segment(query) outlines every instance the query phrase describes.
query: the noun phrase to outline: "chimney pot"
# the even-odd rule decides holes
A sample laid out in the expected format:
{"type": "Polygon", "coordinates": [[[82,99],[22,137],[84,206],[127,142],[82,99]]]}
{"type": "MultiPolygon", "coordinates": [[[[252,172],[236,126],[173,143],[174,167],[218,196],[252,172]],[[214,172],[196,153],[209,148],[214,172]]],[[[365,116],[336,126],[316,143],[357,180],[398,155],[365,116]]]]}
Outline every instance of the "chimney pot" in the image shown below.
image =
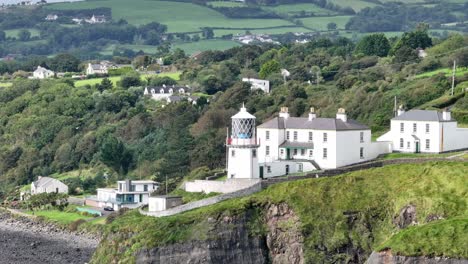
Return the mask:
{"type": "Polygon", "coordinates": [[[289,118],[288,107],[281,107],[281,110],[279,114],[279,117],[285,118],[285,119],[289,118]]]}
{"type": "Polygon", "coordinates": [[[448,109],[444,109],[442,113],[442,116],[443,120],[448,121],[452,120],[451,119],[451,113],[448,109]]]}
{"type": "Polygon", "coordinates": [[[316,118],[316,115],[314,107],[311,107],[310,109],[309,116],[308,120],[311,121],[316,118]]]}
{"type": "Polygon", "coordinates": [[[400,105],[397,111],[397,116],[399,116],[404,113],[405,113],[405,110],[403,105],[400,105]]]}
{"type": "Polygon", "coordinates": [[[347,122],[347,116],[346,112],[344,108],[339,108],[337,113],[336,115],[336,119],[339,119],[343,121],[343,122],[347,122]]]}

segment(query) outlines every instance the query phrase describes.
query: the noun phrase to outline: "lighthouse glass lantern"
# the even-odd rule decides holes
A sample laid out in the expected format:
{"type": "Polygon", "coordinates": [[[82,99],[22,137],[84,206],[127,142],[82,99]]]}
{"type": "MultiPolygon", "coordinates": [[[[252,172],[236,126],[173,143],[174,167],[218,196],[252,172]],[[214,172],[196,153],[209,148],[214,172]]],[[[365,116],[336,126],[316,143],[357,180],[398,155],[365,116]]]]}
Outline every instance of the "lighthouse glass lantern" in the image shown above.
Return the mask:
{"type": "Polygon", "coordinates": [[[232,127],[230,144],[235,145],[256,145],[256,132],[255,134],[256,126],[256,117],[247,112],[246,108],[243,106],[237,114],[232,117],[232,127]]]}

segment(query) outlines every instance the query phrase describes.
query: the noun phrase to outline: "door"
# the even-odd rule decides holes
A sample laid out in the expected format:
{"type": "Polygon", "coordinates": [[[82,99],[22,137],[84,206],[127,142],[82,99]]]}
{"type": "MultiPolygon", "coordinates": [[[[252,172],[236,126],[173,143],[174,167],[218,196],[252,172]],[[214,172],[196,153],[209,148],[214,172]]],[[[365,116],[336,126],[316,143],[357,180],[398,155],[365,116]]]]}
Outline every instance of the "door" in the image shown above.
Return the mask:
{"type": "Polygon", "coordinates": [[[415,142],[416,149],[416,153],[420,153],[420,142],[418,141],[415,142]]]}
{"type": "Polygon", "coordinates": [[[265,167],[261,166],[258,168],[260,169],[259,174],[259,176],[262,180],[264,177],[264,168],[265,167]]]}
{"type": "Polygon", "coordinates": [[[289,175],[289,165],[286,165],[285,168],[285,174],[288,175],[289,175]]]}
{"type": "Polygon", "coordinates": [[[290,158],[290,150],[288,147],[286,150],[286,160],[289,160],[290,158]]]}

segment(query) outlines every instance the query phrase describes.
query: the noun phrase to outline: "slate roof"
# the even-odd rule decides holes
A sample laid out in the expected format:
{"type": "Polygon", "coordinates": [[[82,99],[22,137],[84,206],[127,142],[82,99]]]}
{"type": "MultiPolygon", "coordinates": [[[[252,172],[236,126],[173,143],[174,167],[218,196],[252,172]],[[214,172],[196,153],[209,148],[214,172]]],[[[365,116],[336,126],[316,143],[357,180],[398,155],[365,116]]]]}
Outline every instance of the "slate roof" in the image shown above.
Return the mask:
{"type": "Polygon", "coordinates": [[[326,130],[334,130],[338,131],[347,130],[367,130],[370,128],[361,124],[354,120],[348,119],[346,123],[340,119],[330,118],[317,118],[310,120],[306,117],[290,117],[286,119],[281,117],[276,117],[269,120],[257,127],[260,128],[285,129],[303,129],[326,130]]]}
{"type": "Polygon", "coordinates": [[[58,180],[48,177],[42,177],[33,183],[36,188],[40,187],[44,187],[48,185],[49,184],[54,181],[58,181],[58,180]]]}
{"type": "Polygon", "coordinates": [[[439,112],[435,110],[412,110],[405,112],[399,116],[396,117],[391,120],[412,121],[426,121],[445,122],[450,122],[455,121],[454,119],[448,120],[444,120],[441,112],[439,112]]]}

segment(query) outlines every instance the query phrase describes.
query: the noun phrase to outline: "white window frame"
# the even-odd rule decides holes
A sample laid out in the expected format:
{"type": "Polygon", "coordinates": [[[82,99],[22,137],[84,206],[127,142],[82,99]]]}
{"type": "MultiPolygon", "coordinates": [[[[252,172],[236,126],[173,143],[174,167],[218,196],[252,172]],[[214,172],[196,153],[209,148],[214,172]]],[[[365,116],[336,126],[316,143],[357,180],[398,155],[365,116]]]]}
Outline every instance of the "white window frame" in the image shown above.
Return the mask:
{"type": "Polygon", "coordinates": [[[288,140],[289,142],[290,136],[290,131],[286,131],[286,140],[288,140]]]}
{"type": "Polygon", "coordinates": [[[296,141],[298,140],[298,132],[297,131],[293,131],[293,140],[296,141]]]}
{"type": "Polygon", "coordinates": [[[265,135],[266,142],[267,141],[271,140],[270,139],[270,131],[268,130],[264,131],[266,132],[265,135]]]}
{"type": "Polygon", "coordinates": [[[328,142],[328,135],[325,131],[323,134],[323,142],[328,142]]]}
{"type": "Polygon", "coordinates": [[[364,149],[362,146],[360,149],[360,159],[364,159],[364,149]]]}
{"type": "Polygon", "coordinates": [[[413,123],[413,133],[417,133],[417,123],[413,123]]]}
{"type": "Polygon", "coordinates": [[[426,132],[427,134],[430,133],[430,124],[426,124],[426,132]]]}
{"type": "Polygon", "coordinates": [[[313,132],[309,132],[309,141],[313,141],[313,132]]]}
{"type": "Polygon", "coordinates": [[[266,156],[270,156],[270,146],[265,146],[265,154],[266,156]]]}
{"type": "Polygon", "coordinates": [[[360,132],[360,142],[363,143],[364,143],[364,132],[360,132]]]}
{"type": "Polygon", "coordinates": [[[309,149],[309,157],[313,157],[313,149],[309,149]]]}
{"type": "Polygon", "coordinates": [[[328,157],[328,152],[327,148],[323,148],[323,159],[327,159],[328,157]]]}
{"type": "Polygon", "coordinates": [[[425,142],[425,148],[426,150],[430,150],[430,139],[426,139],[425,142]]]}
{"type": "Polygon", "coordinates": [[[404,139],[402,138],[400,138],[400,149],[403,149],[404,147],[404,139]]]}
{"type": "Polygon", "coordinates": [[[404,124],[402,121],[400,124],[400,133],[404,133],[404,124]]]}

